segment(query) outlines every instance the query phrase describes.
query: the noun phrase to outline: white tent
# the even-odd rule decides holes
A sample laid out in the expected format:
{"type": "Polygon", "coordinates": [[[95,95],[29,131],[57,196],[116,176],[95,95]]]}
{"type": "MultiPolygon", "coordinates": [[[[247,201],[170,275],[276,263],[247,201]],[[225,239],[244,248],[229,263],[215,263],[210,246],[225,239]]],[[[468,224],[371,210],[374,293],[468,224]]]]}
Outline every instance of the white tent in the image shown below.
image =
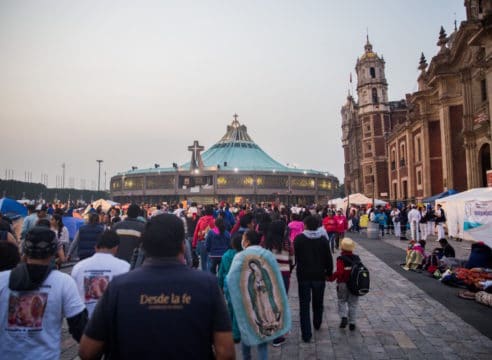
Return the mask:
{"type": "Polygon", "coordinates": [[[492,231],[487,232],[487,238],[475,239],[469,231],[464,231],[465,225],[465,208],[474,202],[487,203],[492,203],[492,188],[476,188],[453,195],[437,200],[435,204],[441,204],[445,212],[446,218],[446,223],[448,231],[448,235],[454,237],[469,240],[477,240],[484,241],[488,246],[492,246],[492,231]]]}
{"type": "Polygon", "coordinates": [[[107,212],[111,207],[115,206],[119,206],[120,204],[116,202],[110,201],[112,200],[99,199],[95,201],[94,201],[89,205],[87,207],[84,212],[84,215],[88,213],[90,211],[91,205],[96,209],[100,206],[101,206],[103,212],[107,212]]]}
{"type": "MultiPolygon", "coordinates": [[[[365,205],[372,204],[372,198],[369,198],[364,195],[360,193],[355,194],[350,194],[349,196],[342,199],[336,199],[330,200],[329,204],[334,204],[337,209],[342,208],[345,213],[348,205],[365,205]]],[[[386,206],[387,203],[385,201],[378,199],[374,199],[375,206],[386,206]]]]}
{"type": "Polygon", "coordinates": [[[335,198],[337,199],[332,199],[328,201],[328,205],[333,206],[338,209],[339,208],[343,207],[344,201],[344,199],[340,198],[335,198]]]}
{"type": "MultiPolygon", "coordinates": [[[[349,202],[351,204],[359,205],[363,205],[372,204],[372,198],[369,198],[362,194],[358,193],[349,195],[348,200],[347,201],[347,197],[343,199],[345,203],[349,202]]],[[[385,201],[378,199],[374,199],[374,202],[375,206],[385,206],[387,203],[385,201]]]]}

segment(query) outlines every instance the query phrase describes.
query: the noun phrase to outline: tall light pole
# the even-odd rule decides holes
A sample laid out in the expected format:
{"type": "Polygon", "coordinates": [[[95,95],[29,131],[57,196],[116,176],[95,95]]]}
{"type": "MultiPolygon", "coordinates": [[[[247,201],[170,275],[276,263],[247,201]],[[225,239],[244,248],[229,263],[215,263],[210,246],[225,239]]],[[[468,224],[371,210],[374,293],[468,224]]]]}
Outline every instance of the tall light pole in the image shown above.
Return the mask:
{"type": "Polygon", "coordinates": [[[62,174],[61,185],[62,185],[61,187],[62,189],[65,188],[65,174],[66,164],[64,163],[63,162],[61,166],[62,168],[62,174]]]}
{"type": "Polygon", "coordinates": [[[101,168],[101,162],[102,164],[103,160],[96,160],[98,163],[98,183],[97,190],[100,191],[100,184],[101,168]]]}

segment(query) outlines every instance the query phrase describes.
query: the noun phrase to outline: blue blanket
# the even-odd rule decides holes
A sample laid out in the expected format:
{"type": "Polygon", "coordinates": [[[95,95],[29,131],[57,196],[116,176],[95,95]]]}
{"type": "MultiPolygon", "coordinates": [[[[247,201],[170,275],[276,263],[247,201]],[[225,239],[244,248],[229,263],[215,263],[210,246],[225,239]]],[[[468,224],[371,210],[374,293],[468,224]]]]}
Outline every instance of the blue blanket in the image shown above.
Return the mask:
{"type": "Polygon", "coordinates": [[[277,261],[271,252],[258,246],[251,246],[235,255],[229,272],[226,278],[227,287],[229,292],[234,312],[241,334],[241,339],[246,345],[253,346],[270,341],[288,332],[291,327],[291,314],[283,280],[277,261]]]}

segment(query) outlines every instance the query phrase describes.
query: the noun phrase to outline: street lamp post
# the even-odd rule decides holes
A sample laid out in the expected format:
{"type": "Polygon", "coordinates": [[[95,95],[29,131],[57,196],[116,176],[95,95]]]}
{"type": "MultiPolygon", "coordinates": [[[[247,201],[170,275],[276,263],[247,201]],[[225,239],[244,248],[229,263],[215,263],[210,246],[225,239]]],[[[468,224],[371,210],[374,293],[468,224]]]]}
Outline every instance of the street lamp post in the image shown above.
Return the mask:
{"type": "Polygon", "coordinates": [[[102,164],[103,160],[96,160],[98,163],[98,185],[97,190],[100,191],[100,184],[101,168],[101,162],[102,164]]]}

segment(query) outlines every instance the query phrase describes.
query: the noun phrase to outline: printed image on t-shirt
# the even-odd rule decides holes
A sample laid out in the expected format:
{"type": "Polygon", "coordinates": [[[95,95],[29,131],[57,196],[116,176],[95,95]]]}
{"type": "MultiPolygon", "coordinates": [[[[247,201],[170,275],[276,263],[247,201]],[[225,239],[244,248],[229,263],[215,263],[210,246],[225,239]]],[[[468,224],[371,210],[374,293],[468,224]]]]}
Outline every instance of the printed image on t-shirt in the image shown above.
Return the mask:
{"type": "Polygon", "coordinates": [[[9,300],[7,329],[12,330],[18,329],[35,330],[42,330],[43,318],[46,307],[48,297],[47,293],[37,291],[21,292],[15,292],[15,291],[10,294],[9,300]]]}
{"type": "Polygon", "coordinates": [[[88,275],[84,277],[84,287],[85,301],[89,301],[96,300],[96,301],[101,298],[108,285],[110,280],[110,276],[98,275],[88,275]]]}

